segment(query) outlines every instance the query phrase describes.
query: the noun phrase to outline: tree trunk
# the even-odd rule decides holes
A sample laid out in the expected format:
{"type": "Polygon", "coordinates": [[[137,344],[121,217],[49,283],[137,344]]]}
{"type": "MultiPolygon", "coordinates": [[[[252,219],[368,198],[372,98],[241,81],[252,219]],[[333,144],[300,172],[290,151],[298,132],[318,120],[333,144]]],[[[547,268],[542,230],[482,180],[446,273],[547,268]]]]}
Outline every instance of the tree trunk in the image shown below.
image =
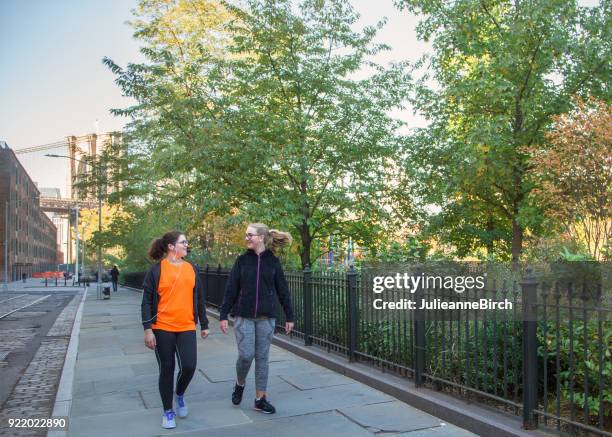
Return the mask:
{"type": "Polygon", "coordinates": [[[300,228],[300,234],[302,246],[300,252],[300,256],[301,260],[302,268],[310,267],[310,261],[312,240],[308,226],[304,223],[300,228]]]}
{"type": "Polygon", "coordinates": [[[495,229],[494,223],[493,222],[491,218],[490,217],[487,221],[486,227],[487,233],[487,240],[486,244],[487,250],[487,254],[489,257],[493,256],[494,252],[494,239],[492,236],[492,234],[495,229]]]}
{"type": "Polygon", "coordinates": [[[304,198],[302,209],[302,222],[299,228],[302,245],[300,253],[302,269],[304,269],[311,266],[311,258],[310,260],[311,253],[312,237],[308,223],[310,216],[310,206],[306,196],[307,190],[307,185],[304,179],[300,185],[300,191],[304,198]]]}
{"type": "Polygon", "coordinates": [[[512,266],[513,270],[518,270],[520,257],[522,252],[523,230],[515,218],[513,218],[512,221],[512,266]]]}

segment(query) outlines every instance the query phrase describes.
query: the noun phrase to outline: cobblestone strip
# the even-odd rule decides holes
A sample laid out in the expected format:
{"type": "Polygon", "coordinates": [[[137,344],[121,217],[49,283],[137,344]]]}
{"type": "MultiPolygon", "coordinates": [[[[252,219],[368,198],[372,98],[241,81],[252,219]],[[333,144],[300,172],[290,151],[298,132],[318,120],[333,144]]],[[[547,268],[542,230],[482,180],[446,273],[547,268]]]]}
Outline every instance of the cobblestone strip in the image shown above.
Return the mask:
{"type": "Polygon", "coordinates": [[[17,350],[24,349],[26,345],[35,335],[36,329],[34,328],[14,328],[9,331],[5,330],[0,331],[0,367],[6,367],[7,365],[6,359],[9,353],[17,350]]]}
{"type": "Polygon", "coordinates": [[[79,292],[62,311],[47,335],[42,341],[41,345],[0,412],[0,436],[45,436],[47,432],[46,428],[36,429],[17,429],[8,427],[8,418],[23,417],[21,418],[51,417],[58,386],[69,342],[73,324],[82,292],[79,292]]]}
{"type": "Polygon", "coordinates": [[[68,337],[71,335],[72,327],[82,295],[82,291],[75,295],[68,305],[64,308],[47,334],[47,337],[68,337]]]}
{"type": "Polygon", "coordinates": [[[37,352],[4,405],[0,414],[0,436],[46,436],[46,429],[15,429],[8,428],[8,418],[23,417],[21,418],[50,417],[54,403],[57,386],[62,369],[65,355],[68,344],[68,338],[44,338],[37,352]]]}

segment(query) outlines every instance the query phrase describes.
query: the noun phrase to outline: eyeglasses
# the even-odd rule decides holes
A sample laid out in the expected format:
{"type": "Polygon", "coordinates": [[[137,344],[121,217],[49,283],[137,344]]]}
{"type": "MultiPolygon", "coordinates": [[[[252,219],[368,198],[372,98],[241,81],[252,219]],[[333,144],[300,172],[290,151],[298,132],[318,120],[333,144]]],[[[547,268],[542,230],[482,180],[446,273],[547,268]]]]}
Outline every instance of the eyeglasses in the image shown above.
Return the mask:
{"type": "Polygon", "coordinates": [[[184,241],[178,241],[177,244],[186,245],[188,245],[189,244],[187,240],[182,240],[184,241]]]}
{"type": "Polygon", "coordinates": [[[249,240],[256,236],[260,236],[261,235],[257,234],[246,233],[245,236],[246,239],[249,240]]]}

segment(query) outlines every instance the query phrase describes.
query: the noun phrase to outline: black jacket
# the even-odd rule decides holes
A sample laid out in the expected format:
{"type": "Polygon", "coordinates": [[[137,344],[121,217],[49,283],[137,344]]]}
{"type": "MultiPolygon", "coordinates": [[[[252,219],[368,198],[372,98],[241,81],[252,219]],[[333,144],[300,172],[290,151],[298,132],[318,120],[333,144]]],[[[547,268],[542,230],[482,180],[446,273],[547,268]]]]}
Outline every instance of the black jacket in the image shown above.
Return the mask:
{"type": "Polygon", "coordinates": [[[271,317],[276,317],[276,296],[284,309],[287,321],[293,321],[293,312],[289,290],[280,261],[270,250],[266,250],[259,255],[250,249],[243,254],[239,256],[235,262],[226,285],[224,298],[220,313],[220,320],[226,320],[229,314],[249,318],[254,318],[262,316],[271,317]]]}
{"type": "MultiPolygon", "coordinates": [[[[149,269],[145,276],[143,283],[143,295],[141,309],[142,322],[144,329],[150,329],[152,325],[157,319],[158,304],[160,297],[158,290],[159,282],[161,274],[161,264],[158,262],[149,269]]],[[[208,321],[205,308],[205,295],[204,286],[199,274],[199,269],[196,265],[189,263],[193,268],[195,273],[195,285],[193,291],[193,299],[194,321],[200,324],[202,330],[208,329],[208,321]]]]}

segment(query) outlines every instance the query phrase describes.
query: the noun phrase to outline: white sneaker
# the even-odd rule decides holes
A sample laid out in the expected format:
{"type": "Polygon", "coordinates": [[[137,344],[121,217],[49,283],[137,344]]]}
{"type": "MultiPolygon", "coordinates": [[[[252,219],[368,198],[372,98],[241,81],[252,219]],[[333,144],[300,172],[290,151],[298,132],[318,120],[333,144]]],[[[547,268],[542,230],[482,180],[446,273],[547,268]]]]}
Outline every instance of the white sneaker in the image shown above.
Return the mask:
{"type": "Polygon", "coordinates": [[[188,408],[185,401],[184,396],[185,395],[181,396],[175,395],[176,402],[177,412],[178,417],[183,418],[187,417],[188,413],[188,408]]]}
{"type": "Polygon", "coordinates": [[[175,416],[175,412],[171,410],[164,412],[162,416],[162,427],[166,429],[171,429],[176,427],[175,416]]]}

